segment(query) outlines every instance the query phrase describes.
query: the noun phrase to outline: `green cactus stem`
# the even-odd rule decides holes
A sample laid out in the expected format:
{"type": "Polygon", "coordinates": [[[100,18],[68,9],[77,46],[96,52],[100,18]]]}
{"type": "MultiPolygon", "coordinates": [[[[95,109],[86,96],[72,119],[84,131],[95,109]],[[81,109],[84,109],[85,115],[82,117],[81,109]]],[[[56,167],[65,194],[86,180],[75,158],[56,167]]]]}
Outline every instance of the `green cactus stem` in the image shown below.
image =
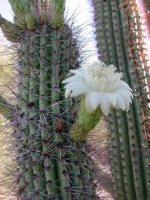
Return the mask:
{"type": "MultiPolygon", "coordinates": [[[[42,175],[41,177],[43,164],[41,160],[40,162],[42,152],[41,139],[41,134],[39,131],[38,123],[39,121],[39,114],[38,116],[39,109],[39,79],[40,65],[39,61],[40,53],[40,34],[36,33],[31,36],[30,45],[30,56],[31,54],[30,61],[30,78],[29,85],[30,89],[29,94],[29,103],[30,107],[29,116],[30,123],[29,124],[29,132],[30,130],[29,138],[30,148],[32,160],[33,167],[33,171],[35,179],[33,180],[34,184],[35,191],[44,191],[45,183],[45,182],[42,175]]],[[[36,195],[39,196],[39,194],[36,195]]]]}
{"type": "MultiPolygon", "coordinates": [[[[27,120],[29,105],[29,94],[30,84],[29,86],[30,78],[29,80],[30,74],[30,60],[28,56],[26,56],[25,52],[30,51],[30,35],[28,32],[25,37],[29,39],[28,40],[24,39],[21,43],[21,48],[19,52],[18,51],[18,56],[20,61],[21,67],[21,75],[22,83],[20,88],[21,92],[20,108],[20,112],[23,119],[24,120],[26,121],[27,120]]],[[[23,146],[24,164],[24,165],[22,160],[22,165],[24,166],[24,173],[26,182],[26,190],[29,192],[27,193],[31,193],[34,187],[33,186],[33,170],[31,167],[32,160],[29,152],[29,125],[25,123],[26,124],[22,123],[22,132],[23,146]]]]}
{"type": "Polygon", "coordinates": [[[21,29],[17,25],[10,22],[5,19],[0,15],[0,26],[5,36],[9,41],[14,42],[19,42],[19,41],[21,37],[21,29]]]}
{"type": "Polygon", "coordinates": [[[139,18],[132,9],[135,8],[135,1],[130,2],[123,0],[107,1],[97,0],[93,0],[93,3],[95,11],[96,33],[100,58],[103,62],[110,64],[114,64],[123,74],[125,80],[133,90],[136,95],[132,104],[128,112],[117,111],[113,111],[108,118],[108,124],[110,131],[110,159],[112,170],[112,177],[114,184],[117,199],[126,199],[130,200],[134,199],[139,200],[146,200],[150,198],[150,194],[149,185],[150,179],[148,166],[150,158],[149,154],[147,137],[146,135],[144,123],[148,115],[143,114],[146,107],[148,110],[148,105],[147,92],[145,88],[145,78],[141,60],[139,56],[141,51],[137,42],[140,38],[137,38],[136,22],[138,22],[139,18]]]}
{"type": "Polygon", "coordinates": [[[0,114],[4,116],[5,118],[9,120],[10,119],[12,118],[12,114],[13,112],[14,106],[10,104],[1,96],[0,97],[0,114]]]}
{"type": "Polygon", "coordinates": [[[15,22],[18,26],[22,28],[22,29],[26,27],[25,17],[26,13],[25,6],[25,1],[23,0],[24,1],[20,0],[9,0],[12,9],[15,14],[15,22]]]}
{"type": "Polygon", "coordinates": [[[37,22],[36,18],[35,17],[32,13],[28,14],[27,14],[25,19],[27,26],[28,29],[30,30],[34,30],[36,28],[37,22]]]}
{"type": "Polygon", "coordinates": [[[74,141],[85,141],[87,138],[88,133],[97,125],[100,120],[101,116],[103,116],[102,112],[99,106],[95,111],[91,112],[87,111],[85,104],[85,97],[81,97],[81,99],[79,111],[78,116],[76,120],[76,121],[71,128],[70,132],[71,136],[74,141]]]}
{"type": "Polygon", "coordinates": [[[39,76],[40,80],[40,88],[39,92],[40,92],[39,106],[40,112],[41,110],[40,117],[41,137],[43,142],[44,170],[45,171],[46,185],[48,196],[54,196],[57,192],[57,184],[54,180],[56,179],[56,174],[54,168],[56,167],[56,163],[54,157],[49,155],[53,155],[53,151],[48,148],[47,141],[48,143],[48,138],[50,138],[49,132],[47,129],[47,127],[49,123],[47,120],[47,116],[45,116],[45,113],[47,108],[50,104],[51,102],[50,98],[51,94],[51,86],[49,80],[50,76],[48,75],[51,73],[52,69],[51,67],[48,67],[51,61],[49,58],[49,54],[51,53],[52,49],[50,45],[48,46],[50,47],[45,48],[46,45],[52,41],[51,33],[47,26],[44,26],[41,34],[40,49],[40,54],[41,58],[40,65],[40,72],[39,76]],[[50,33],[51,36],[49,36],[50,33]],[[46,94],[47,96],[44,95],[46,94]]]}
{"type": "Polygon", "coordinates": [[[51,0],[51,5],[50,3],[51,11],[51,19],[50,17],[52,27],[56,29],[62,26],[63,24],[64,26],[64,16],[65,4],[65,0],[64,1],[60,0],[51,0]]]}

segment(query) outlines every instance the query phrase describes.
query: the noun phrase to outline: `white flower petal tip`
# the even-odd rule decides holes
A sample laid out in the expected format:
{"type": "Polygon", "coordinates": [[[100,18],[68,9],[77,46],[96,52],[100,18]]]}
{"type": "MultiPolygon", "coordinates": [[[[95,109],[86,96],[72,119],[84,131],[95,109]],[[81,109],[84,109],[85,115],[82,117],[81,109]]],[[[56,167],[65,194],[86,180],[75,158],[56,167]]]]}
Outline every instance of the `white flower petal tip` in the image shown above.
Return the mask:
{"type": "Polygon", "coordinates": [[[106,66],[104,62],[99,61],[91,64],[85,67],[78,69],[74,70],[70,70],[70,76],[61,83],[67,84],[65,86],[66,91],[65,96],[66,98],[70,96],[70,97],[85,96],[85,102],[87,110],[90,112],[94,111],[98,106],[100,106],[102,111],[103,111],[104,115],[108,115],[112,106],[114,108],[119,108],[123,110],[124,111],[129,110],[129,105],[132,101],[133,97],[133,91],[129,86],[127,83],[122,80],[121,80],[123,76],[122,73],[116,72],[116,69],[114,65],[112,65],[106,66]]]}

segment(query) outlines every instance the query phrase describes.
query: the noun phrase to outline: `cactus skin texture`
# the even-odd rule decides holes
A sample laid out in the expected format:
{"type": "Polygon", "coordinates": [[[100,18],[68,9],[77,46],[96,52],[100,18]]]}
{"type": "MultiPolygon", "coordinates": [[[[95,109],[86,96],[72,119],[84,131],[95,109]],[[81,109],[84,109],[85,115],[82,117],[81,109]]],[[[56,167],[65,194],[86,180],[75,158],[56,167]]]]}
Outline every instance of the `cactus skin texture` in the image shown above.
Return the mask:
{"type": "Polygon", "coordinates": [[[150,149],[148,135],[149,137],[150,114],[148,106],[148,95],[145,86],[150,87],[150,85],[146,85],[145,80],[148,76],[147,62],[142,60],[142,55],[144,56],[142,45],[143,40],[142,37],[140,18],[138,14],[136,1],[116,0],[93,0],[94,11],[95,15],[96,30],[97,44],[101,60],[108,64],[114,64],[118,69],[118,70],[123,72],[124,79],[128,83],[135,93],[134,100],[128,112],[124,112],[116,110],[112,111],[108,118],[108,124],[110,132],[110,162],[112,170],[112,177],[114,185],[114,189],[116,194],[116,199],[121,200],[146,200],[150,199],[150,149]]]}
{"type": "MultiPolygon", "coordinates": [[[[26,200],[73,200],[95,200],[95,190],[93,184],[93,177],[92,162],[88,155],[88,145],[84,142],[74,142],[71,138],[69,131],[71,126],[75,121],[74,107],[76,103],[64,98],[64,86],[62,82],[66,77],[70,69],[78,66],[76,42],[73,38],[71,30],[66,24],[61,25],[54,29],[48,21],[37,21],[36,26],[29,26],[25,24],[26,12],[22,12],[21,18],[19,18],[20,12],[24,10],[23,1],[10,1],[15,13],[19,19],[24,21],[15,22],[14,26],[21,28],[18,32],[18,36],[20,34],[18,49],[18,57],[19,65],[18,74],[20,81],[19,86],[18,103],[17,108],[14,114],[14,124],[16,141],[18,170],[17,185],[17,199],[26,200]]],[[[9,32],[8,39],[11,38],[11,32],[9,32]]],[[[37,20],[42,18],[35,16],[37,20]]]]}

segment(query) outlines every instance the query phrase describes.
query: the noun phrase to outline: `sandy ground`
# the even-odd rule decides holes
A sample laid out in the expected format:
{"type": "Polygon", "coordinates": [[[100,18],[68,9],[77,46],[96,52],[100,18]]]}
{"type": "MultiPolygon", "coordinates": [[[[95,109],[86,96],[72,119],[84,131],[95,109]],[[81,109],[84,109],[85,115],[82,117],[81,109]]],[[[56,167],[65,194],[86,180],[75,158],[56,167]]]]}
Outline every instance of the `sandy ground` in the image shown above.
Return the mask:
{"type": "Polygon", "coordinates": [[[89,142],[91,146],[91,156],[94,162],[94,166],[96,173],[96,179],[95,181],[97,185],[97,199],[100,200],[113,200],[113,192],[111,178],[111,173],[108,156],[107,132],[106,124],[104,120],[101,120],[97,127],[92,131],[90,135],[89,142]]]}

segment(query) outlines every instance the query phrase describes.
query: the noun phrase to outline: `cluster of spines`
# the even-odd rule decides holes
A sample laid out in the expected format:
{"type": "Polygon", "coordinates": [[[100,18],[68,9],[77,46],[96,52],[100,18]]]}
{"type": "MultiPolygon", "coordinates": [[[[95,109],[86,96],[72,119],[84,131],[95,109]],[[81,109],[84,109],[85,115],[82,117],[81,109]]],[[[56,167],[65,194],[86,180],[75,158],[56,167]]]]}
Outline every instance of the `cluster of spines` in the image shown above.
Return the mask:
{"type": "MultiPolygon", "coordinates": [[[[144,108],[141,104],[141,100],[138,96],[134,96],[134,100],[128,112],[116,111],[114,109],[108,118],[110,133],[110,160],[112,168],[112,174],[115,187],[118,199],[144,199],[149,198],[150,193],[148,187],[149,182],[148,163],[148,154],[147,137],[146,139],[142,123],[144,119],[142,117],[141,113],[144,108]]],[[[114,64],[123,74],[125,81],[130,85],[134,92],[141,92],[141,87],[139,89],[138,74],[135,70],[135,64],[131,58],[131,46],[131,32],[130,34],[128,24],[129,22],[126,18],[125,9],[128,9],[131,5],[125,1],[119,0],[111,1],[93,0],[95,11],[96,30],[96,34],[100,56],[100,59],[109,64],[114,64]]],[[[134,53],[138,56],[138,48],[135,37],[135,47],[134,53]]],[[[147,94],[144,86],[142,89],[142,93],[146,95],[147,94]]],[[[140,73],[144,73],[141,70],[142,62],[139,62],[140,73]]],[[[132,33],[132,42],[133,40],[133,34],[135,34],[135,29],[132,33]]],[[[130,16],[130,20],[133,20],[130,13],[127,11],[130,16]]]]}

